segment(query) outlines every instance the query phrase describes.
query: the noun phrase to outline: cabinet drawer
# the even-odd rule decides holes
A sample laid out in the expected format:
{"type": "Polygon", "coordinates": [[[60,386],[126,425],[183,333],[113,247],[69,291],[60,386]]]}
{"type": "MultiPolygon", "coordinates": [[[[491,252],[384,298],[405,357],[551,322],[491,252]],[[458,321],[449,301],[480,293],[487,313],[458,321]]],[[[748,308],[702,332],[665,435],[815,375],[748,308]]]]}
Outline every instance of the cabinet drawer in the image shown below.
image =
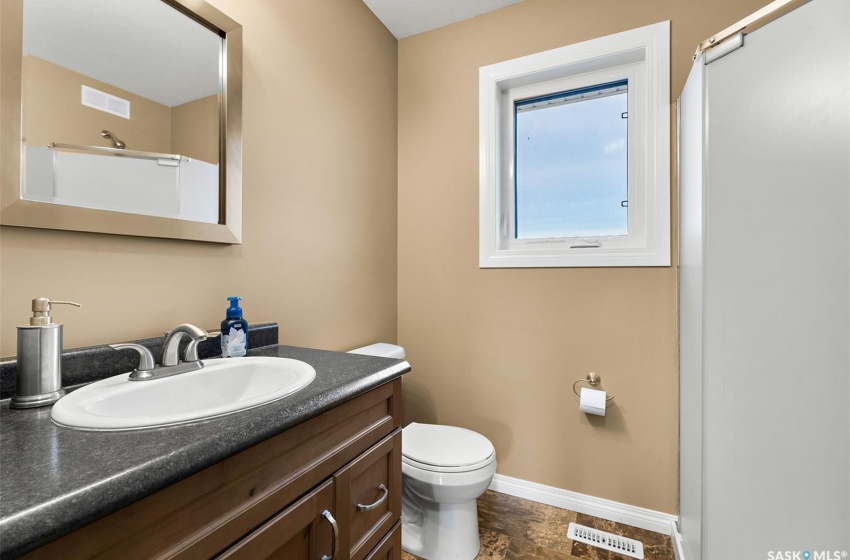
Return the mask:
{"type": "Polygon", "coordinates": [[[402,556],[401,539],[401,523],[397,522],[391,533],[384,538],[369,555],[365,560],[401,560],[402,556]]]}
{"type": "Polygon", "coordinates": [[[334,478],[336,487],[336,510],[340,517],[344,517],[346,522],[342,524],[341,541],[349,550],[350,560],[362,560],[381,540],[401,517],[401,430],[398,429],[336,474],[334,478]]]}
{"type": "Polygon", "coordinates": [[[332,515],[333,501],[333,481],[329,480],[300,500],[264,524],[231,548],[219,556],[216,560],[288,560],[327,557],[334,557],[334,547],[339,545],[334,535],[332,523],[336,523],[332,515]]]}

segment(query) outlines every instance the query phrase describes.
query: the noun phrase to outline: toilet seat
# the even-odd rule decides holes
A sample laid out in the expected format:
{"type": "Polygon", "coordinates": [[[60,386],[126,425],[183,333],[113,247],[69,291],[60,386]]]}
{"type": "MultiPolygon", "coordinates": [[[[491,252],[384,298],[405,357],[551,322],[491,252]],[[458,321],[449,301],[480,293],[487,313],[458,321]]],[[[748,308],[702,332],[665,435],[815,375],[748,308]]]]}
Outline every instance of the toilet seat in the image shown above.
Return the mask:
{"type": "Polygon", "coordinates": [[[484,461],[472,465],[456,466],[437,466],[424,463],[418,462],[402,455],[402,463],[426,471],[438,473],[460,473],[469,472],[482,469],[494,462],[495,458],[495,452],[484,461]]]}
{"type": "Polygon", "coordinates": [[[495,461],[495,449],[491,442],[485,437],[473,431],[458,427],[412,423],[403,429],[402,440],[402,461],[408,465],[425,471],[446,473],[475,471],[486,467],[495,461]]]}

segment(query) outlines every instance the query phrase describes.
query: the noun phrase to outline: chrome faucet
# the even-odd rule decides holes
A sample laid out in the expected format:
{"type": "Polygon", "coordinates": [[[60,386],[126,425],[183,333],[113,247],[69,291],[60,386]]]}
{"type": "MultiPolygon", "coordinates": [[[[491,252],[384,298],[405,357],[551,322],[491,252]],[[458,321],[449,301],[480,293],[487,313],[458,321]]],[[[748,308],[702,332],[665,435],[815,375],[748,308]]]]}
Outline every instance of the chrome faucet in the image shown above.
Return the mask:
{"type": "Polygon", "coordinates": [[[181,324],[173,329],[167,336],[164,345],[161,363],[163,367],[170,367],[177,366],[179,362],[178,356],[180,339],[184,336],[190,337],[190,341],[186,349],[184,356],[184,363],[199,362],[197,351],[197,346],[199,342],[206,340],[207,336],[207,332],[191,324],[181,324]]]}
{"type": "Polygon", "coordinates": [[[156,365],[151,351],[142,345],[131,343],[109,345],[116,350],[131,349],[139,353],[140,357],[140,364],[129,376],[130,381],[142,381],[162,378],[203,368],[204,364],[198,357],[198,344],[208,338],[208,333],[202,329],[190,324],[183,324],[176,327],[167,334],[162,354],[161,365],[156,365]],[[183,361],[179,361],[179,345],[183,336],[187,336],[191,339],[185,351],[183,361]]]}

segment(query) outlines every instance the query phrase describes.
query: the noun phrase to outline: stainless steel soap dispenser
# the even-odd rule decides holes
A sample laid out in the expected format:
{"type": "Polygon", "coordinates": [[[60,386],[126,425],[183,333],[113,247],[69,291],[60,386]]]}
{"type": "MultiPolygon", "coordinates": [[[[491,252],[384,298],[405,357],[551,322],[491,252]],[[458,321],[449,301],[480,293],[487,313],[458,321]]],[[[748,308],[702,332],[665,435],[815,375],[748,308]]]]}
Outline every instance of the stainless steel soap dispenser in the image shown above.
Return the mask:
{"type": "Polygon", "coordinates": [[[53,324],[50,314],[52,304],[65,304],[83,307],[78,303],[63,301],[54,301],[47,298],[32,299],[32,315],[29,326],[17,326],[17,382],[16,393],[10,403],[10,408],[31,408],[53,404],[66,394],[62,387],[61,368],[61,357],[63,346],[63,332],[61,324],[53,324]]]}

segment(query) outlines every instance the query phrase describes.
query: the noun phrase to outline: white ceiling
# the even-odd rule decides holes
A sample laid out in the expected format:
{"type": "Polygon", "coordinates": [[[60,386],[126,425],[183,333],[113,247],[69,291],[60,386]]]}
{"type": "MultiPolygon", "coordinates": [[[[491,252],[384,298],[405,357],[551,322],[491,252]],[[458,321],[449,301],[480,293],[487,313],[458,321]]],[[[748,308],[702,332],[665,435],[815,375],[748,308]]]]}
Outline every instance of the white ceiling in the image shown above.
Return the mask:
{"type": "Polygon", "coordinates": [[[504,7],[523,0],[362,0],[398,40],[413,35],[441,27],[504,7]]]}
{"type": "Polygon", "coordinates": [[[24,0],[24,55],[29,54],[171,107],[219,92],[220,67],[219,62],[221,40],[218,35],[158,0],[24,0]]]}

